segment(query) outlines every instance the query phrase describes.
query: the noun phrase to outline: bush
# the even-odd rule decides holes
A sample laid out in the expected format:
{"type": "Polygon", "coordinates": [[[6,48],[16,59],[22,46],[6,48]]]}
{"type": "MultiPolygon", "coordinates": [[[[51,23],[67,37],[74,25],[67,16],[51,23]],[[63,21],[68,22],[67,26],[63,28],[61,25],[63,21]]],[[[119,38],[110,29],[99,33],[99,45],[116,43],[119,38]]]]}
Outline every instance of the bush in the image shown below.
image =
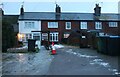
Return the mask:
{"type": "Polygon", "coordinates": [[[10,23],[5,20],[3,20],[2,25],[2,52],[7,52],[7,49],[13,47],[15,43],[15,36],[13,27],[10,23]]]}
{"type": "Polygon", "coordinates": [[[21,47],[23,46],[23,42],[19,41],[18,42],[18,46],[21,47]]]}

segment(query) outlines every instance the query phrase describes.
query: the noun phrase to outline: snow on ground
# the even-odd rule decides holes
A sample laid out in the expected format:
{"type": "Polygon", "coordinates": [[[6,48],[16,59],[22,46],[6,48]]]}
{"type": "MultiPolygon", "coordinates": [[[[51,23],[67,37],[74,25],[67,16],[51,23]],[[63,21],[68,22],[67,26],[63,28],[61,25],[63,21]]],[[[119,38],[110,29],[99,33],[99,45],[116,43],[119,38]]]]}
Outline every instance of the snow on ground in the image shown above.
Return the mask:
{"type": "Polygon", "coordinates": [[[18,49],[25,49],[29,47],[27,46],[22,46],[24,47],[15,48],[18,49]]]}
{"type": "Polygon", "coordinates": [[[106,68],[110,71],[114,72],[113,76],[114,75],[119,75],[120,73],[119,71],[118,73],[118,69],[111,68],[110,64],[106,62],[105,62],[101,59],[97,57],[99,56],[93,56],[85,54],[77,53],[78,52],[73,52],[72,49],[67,50],[69,51],[65,51],[71,54],[75,55],[79,57],[86,58],[91,58],[90,63],[92,65],[98,65],[102,66],[106,68]]]}
{"type": "MultiPolygon", "coordinates": [[[[27,49],[28,47],[26,44],[25,46],[16,48],[10,48],[7,50],[14,49],[19,49],[17,50],[22,49],[27,49]]],[[[60,44],[56,44],[54,45],[56,49],[59,48],[63,48],[64,46],[60,44]]],[[[40,46],[43,47],[45,46],[40,46]]]]}
{"type": "Polygon", "coordinates": [[[54,45],[56,49],[61,48],[65,47],[64,46],[60,44],[56,44],[54,45]]]}
{"type": "Polygon", "coordinates": [[[96,64],[97,64],[101,66],[108,67],[110,67],[109,63],[105,62],[101,59],[95,59],[91,61],[90,60],[90,64],[93,64],[91,65],[96,64]]]}
{"type": "Polygon", "coordinates": [[[98,56],[92,56],[84,54],[73,52],[72,49],[67,50],[69,51],[65,51],[75,55],[79,57],[88,58],[96,58],[98,56]]]}
{"type": "Polygon", "coordinates": [[[29,47],[27,46],[22,46],[24,47],[12,48],[7,49],[7,51],[16,50],[27,49],[29,47]]]}

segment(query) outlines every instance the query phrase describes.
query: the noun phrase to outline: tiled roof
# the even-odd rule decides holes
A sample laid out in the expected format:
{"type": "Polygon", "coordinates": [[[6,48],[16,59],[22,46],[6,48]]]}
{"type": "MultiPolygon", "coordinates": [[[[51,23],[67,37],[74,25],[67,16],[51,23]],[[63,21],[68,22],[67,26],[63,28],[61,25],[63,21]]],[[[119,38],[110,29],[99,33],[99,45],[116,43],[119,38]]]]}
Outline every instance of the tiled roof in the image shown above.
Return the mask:
{"type": "MultiPolygon", "coordinates": [[[[55,14],[56,16],[55,12],[24,12],[24,13],[23,17],[21,14],[19,17],[20,20],[25,20],[23,19],[28,20],[26,19],[31,20],[56,20],[56,17],[55,14]]],[[[60,20],[94,20],[94,14],[92,13],[66,13],[62,12],[64,13],[60,13],[60,20]]],[[[118,14],[106,13],[102,13],[100,17],[100,20],[118,20],[118,14]]]]}
{"type": "Polygon", "coordinates": [[[117,14],[113,14],[107,13],[105,14],[101,14],[100,19],[103,20],[118,20],[118,16],[120,15],[117,14]]]}

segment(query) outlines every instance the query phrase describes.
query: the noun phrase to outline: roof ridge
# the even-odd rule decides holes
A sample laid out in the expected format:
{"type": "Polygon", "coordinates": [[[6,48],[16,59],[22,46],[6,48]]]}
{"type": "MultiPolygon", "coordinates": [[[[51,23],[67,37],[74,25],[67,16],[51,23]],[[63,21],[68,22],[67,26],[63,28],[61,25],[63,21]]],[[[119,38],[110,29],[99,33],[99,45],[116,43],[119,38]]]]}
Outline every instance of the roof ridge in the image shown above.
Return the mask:
{"type": "MultiPolygon", "coordinates": [[[[95,14],[93,13],[85,13],[73,12],[61,12],[61,14],[95,14]]],[[[56,13],[54,12],[24,12],[27,13],[56,13]]],[[[119,13],[100,13],[103,14],[113,14],[117,15],[119,13]]]]}

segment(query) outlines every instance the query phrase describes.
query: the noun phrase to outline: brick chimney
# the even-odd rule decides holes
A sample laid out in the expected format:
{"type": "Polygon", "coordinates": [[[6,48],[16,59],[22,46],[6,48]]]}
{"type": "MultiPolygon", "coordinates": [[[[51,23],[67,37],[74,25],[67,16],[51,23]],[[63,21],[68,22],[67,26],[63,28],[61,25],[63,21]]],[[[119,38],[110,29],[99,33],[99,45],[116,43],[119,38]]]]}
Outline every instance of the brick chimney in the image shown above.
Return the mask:
{"type": "Polygon", "coordinates": [[[99,4],[96,4],[96,7],[94,9],[94,15],[93,16],[95,17],[92,17],[96,20],[99,20],[100,19],[101,11],[101,7],[99,7],[99,4]]]}
{"type": "Polygon", "coordinates": [[[24,15],[24,11],[23,4],[20,9],[20,15],[24,15]]]}
{"type": "Polygon", "coordinates": [[[55,15],[57,16],[55,16],[58,21],[60,19],[61,7],[60,8],[58,4],[56,4],[55,12],[56,14],[55,15]]]}
{"type": "Polygon", "coordinates": [[[101,14],[101,7],[99,7],[99,4],[96,4],[96,7],[94,9],[94,15],[96,16],[100,16],[101,14]]]}

